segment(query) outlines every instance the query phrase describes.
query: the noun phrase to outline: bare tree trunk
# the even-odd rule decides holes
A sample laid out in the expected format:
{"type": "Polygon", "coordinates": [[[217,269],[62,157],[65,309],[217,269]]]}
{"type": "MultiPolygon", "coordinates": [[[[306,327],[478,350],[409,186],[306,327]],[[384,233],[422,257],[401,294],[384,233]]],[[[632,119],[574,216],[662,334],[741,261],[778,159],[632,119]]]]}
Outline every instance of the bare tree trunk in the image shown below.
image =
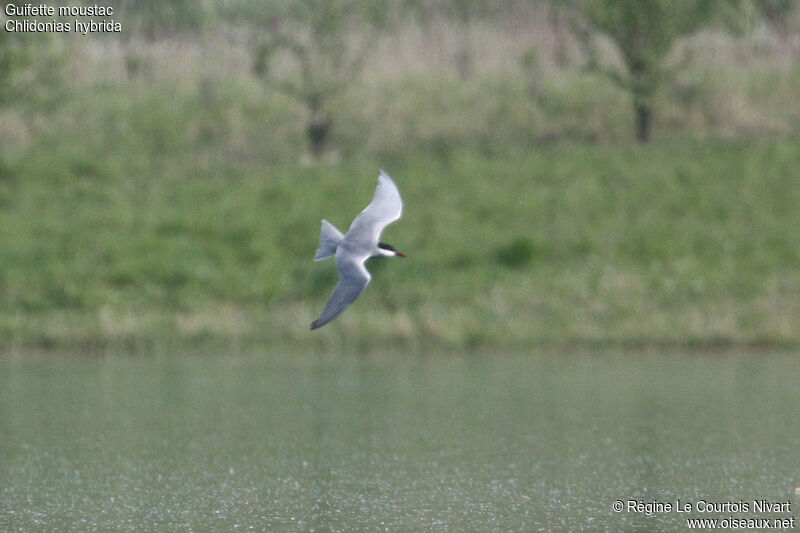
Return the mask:
{"type": "Polygon", "coordinates": [[[311,152],[315,159],[319,159],[324,153],[327,147],[331,122],[331,118],[325,113],[320,111],[313,113],[307,127],[307,135],[309,140],[311,152]]]}
{"type": "Polygon", "coordinates": [[[650,140],[652,125],[652,107],[650,103],[643,99],[634,98],[634,108],[636,124],[636,134],[637,140],[641,143],[646,143],[650,140]]]}
{"type": "Polygon", "coordinates": [[[474,56],[472,48],[472,29],[469,19],[460,25],[459,32],[458,49],[455,55],[455,63],[457,72],[462,80],[466,80],[470,78],[474,71],[474,56]]]}
{"type": "Polygon", "coordinates": [[[653,117],[653,107],[652,103],[658,78],[655,71],[657,65],[649,62],[646,56],[635,51],[631,51],[625,54],[626,60],[630,74],[630,83],[628,87],[633,100],[636,136],[637,140],[641,143],[646,143],[650,140],[653,117]]]}

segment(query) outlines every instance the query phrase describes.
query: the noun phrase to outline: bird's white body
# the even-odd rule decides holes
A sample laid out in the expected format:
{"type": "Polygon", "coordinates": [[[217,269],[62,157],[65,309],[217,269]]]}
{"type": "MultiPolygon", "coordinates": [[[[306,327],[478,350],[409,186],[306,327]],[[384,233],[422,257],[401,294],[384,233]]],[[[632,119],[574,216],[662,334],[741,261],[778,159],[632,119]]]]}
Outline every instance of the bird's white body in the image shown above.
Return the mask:
{"type": "Polygon", "coordinates": [[[402,200],[396,186],[388,174],[381,170],[379,174],[378,185],[371,203],[353,220],[347,234],[343,234],[326,220],[322,220],[320,241],[314,259],[318,261],[335,255],[340,277],[339,281],[319,318],[311,324],[311,329],[316,329],[330,322],[345,310],[361,293],[369,282],[371,277],[365,266],[365,261],[371,257],[405,256],[390,246],[379,242],[380,234],[387,225],[399,219],[402,213],[402,200]]]}

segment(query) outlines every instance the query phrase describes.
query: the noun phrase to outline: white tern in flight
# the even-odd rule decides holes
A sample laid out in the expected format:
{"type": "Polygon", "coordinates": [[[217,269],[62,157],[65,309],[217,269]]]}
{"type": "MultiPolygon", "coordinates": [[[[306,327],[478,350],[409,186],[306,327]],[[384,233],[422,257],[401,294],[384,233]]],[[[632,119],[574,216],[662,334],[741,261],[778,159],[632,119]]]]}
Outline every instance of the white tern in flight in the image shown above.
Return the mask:
{"type": "Polygon", "coordinates": [[[345,236],[326,220],[322,220],[320,241],[314,260],[318,261],[335,255],[340,279],[319,318],[311,324],[311,329],[317,329],[332,321],[357,299],[369,282],[371,277],[365,266],[366,260],[373,257],[407,257],[390,245],[380,242],[380,235],[384,228],[401,217],[402,201],[396,185],[387,173],[380,169],[377,187],[372,201],[353,221],[345,236]]]}

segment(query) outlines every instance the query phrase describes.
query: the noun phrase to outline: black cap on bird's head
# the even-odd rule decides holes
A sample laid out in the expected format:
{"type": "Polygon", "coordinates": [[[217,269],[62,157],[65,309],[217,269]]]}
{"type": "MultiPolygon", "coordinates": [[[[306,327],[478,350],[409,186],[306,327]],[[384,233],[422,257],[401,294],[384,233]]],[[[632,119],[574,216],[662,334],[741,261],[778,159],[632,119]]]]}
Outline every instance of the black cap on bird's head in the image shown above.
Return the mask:
{"type": "Polygon", "coordinates": [[[379,250],[382,251],[381,255],[390,257],[391,256],[397,256],[405,258],[406,255],[396,250],[392,245],[381,242],[379,242],[378,245],[379,250]]]}

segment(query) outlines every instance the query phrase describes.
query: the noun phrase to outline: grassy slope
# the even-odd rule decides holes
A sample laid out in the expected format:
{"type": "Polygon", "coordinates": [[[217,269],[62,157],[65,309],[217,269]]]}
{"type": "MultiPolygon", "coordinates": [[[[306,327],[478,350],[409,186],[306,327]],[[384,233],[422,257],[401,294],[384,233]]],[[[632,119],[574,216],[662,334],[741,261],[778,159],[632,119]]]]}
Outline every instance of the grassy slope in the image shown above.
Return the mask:
{"type": "Polygon", "coordinates": [[[0,156],[0,345],[4,351],[36,347],[104,348],[137,351],[184,346],[224,349],[251,344],[365,350],[384,340],[409,348],[558,343],[797,343],[800,339],[800,236],[800,193],[797,177],[800,149],[794,140],[673,142],[664,140],[647,147],[575,144],[506,146],[507,140],[464,148],[417,139],[421,146],[344,159],[343,163],[300,166],[285,163],[284,151],[297,144],[294,130],[280,130],[297,118],[291,106],[235,88],[218,91],[212,87],[172,98],[142,87],[122,96],[102,91],[69,101],[30,146],[0,156]],[[314,334],[306,330],[337,279],[333,263],[311,262],[322,216],[344,229],[372,195],[378,165],[394,175],[408,204],[404,219],[387,230],[385,238],[411,257],[372,265],[374,281],[362,298],[339,321],[314,334]]]}
{"type": "Polygon", "coordinates": [[[292,101],[268,91],[226,47],[180,46],[155,50],[139,76],[125,77],[120,56],[76,54],[72,64],[77,76],[42,99],[0,109],[0,351],[36,348],[110,349],[137,352],[183,347],[225,351],[248,345],[367,350],[384,341],[410,349],[556,344],[800,343],[799,202],[796,87],[800,71],[754,58],[746,69],[734,62],[721,69],[714,54],[692,66],[689,82],[666,87],[658,102],[657,142],[647,147],[630,146],[630,106],[627,97],[604,79],[574,70],[541,68],[530,76],[512,65],[465,82],[436,68],[436,76],[403,72],[400,66],[377,60],[392,76],[373,73],[332,103],[339,163],[302,164],[303,112],[292,101]],[[373,262],[374,282],[360,300],[335,323],[314,334],[307,329],[337,280],[334,264],[311,262],[323,216],[343,229],[371,197],[378,166],[394,175],[408,203],[404,219],[387,230],[384,238],[409,254],[410,259],[373,262]],[[786,134],[753,142],[708,140],[733,132],[751,139],[786,134]]]}

